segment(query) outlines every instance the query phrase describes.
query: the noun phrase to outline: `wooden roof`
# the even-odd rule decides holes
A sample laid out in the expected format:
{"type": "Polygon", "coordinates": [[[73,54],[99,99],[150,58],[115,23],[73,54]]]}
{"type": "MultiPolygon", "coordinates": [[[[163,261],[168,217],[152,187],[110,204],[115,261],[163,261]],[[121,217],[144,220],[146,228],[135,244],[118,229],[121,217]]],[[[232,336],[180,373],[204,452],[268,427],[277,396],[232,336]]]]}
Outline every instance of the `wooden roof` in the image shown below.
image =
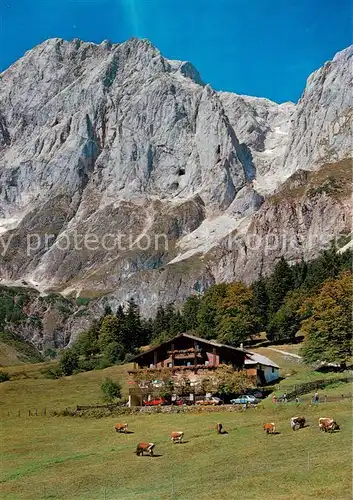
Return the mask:
{"type": "Polygon", "coordinates": [[[160,347],[170,343],[179,338],[184,337],[202,343],[210,345],[216,347],[229,349],[245,355],[249,355],[253,354],[243,349],[216,342],[216,341],[201,338],[191,335],[187,333],[182,333],[160,344],[149,349],[144,351],[130,359],[131,362],[143,356],[160,348],[160,347]]]}

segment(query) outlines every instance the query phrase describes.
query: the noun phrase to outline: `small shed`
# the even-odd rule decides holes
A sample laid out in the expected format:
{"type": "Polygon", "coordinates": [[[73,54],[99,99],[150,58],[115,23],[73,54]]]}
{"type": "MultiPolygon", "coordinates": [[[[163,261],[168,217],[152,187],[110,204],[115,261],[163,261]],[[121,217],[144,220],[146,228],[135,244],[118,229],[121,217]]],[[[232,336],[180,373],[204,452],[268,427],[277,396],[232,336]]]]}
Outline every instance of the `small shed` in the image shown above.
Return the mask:
{"type": "Polygon", "coordinates": [[[258,385],[265,385],[270,383],[279,379],[279,366],[275,363],[265,356],[260,354],[248,352],[245,361],[245,368],[249,375],[256,376],[258,385]]]}

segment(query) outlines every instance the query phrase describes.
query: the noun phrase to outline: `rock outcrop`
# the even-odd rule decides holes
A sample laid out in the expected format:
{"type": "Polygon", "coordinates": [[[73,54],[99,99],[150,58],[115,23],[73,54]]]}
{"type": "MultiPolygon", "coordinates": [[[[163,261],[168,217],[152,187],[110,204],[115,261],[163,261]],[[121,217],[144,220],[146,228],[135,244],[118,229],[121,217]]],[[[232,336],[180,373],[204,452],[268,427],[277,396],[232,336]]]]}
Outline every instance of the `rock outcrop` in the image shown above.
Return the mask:
{"type": "Polygon", "coordinates": [[[299,103],[278,104],[265,99],[215,91],[204,83],[192,63],[165,59],[147,40],[133,39],[121,44],[104,43],[99,44],[51,39],[36,47],[0,75],[0,283],[9,284],[22,280],[44,292],[55,290],[68,295],[98,298],[100,305],[107,301],[114,306],[134,295],[145,314],[152,314],[158,303],[180,302],[192,293],[200,293],[213,283],[237,278],[252,281],[260,270],[267,273],[281,253],[291,260],[313,257],[331,240],[340,234],[349,232],[350,198],[344,183],[350,169],[351,145],[352,88],[350,67],[353,48],[347,48],[311,75],[299,103]],[[270,241],[278,234],[276,245],[270,241]]]}

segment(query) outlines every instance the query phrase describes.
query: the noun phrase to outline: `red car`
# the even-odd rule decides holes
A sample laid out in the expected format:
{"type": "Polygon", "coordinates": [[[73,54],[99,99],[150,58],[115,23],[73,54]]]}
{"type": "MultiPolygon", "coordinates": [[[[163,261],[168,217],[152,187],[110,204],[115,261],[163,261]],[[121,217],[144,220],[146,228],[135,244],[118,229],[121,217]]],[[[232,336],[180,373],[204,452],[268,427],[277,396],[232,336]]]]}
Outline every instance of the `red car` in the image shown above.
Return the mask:
{"type": "Polygon", "coordinates": [[[172,404],[178,406],[187,405],[191,405],[194,403],[187,398],[179,398],[172,402],[172,404]]]}
{"type": "Polygon", "coordinates": [[[164,405],[168,404],[166,400],[163,398],[155,398],[148,401],[143,401],[143,405],[146,406],[153,406],[164,405]]]}

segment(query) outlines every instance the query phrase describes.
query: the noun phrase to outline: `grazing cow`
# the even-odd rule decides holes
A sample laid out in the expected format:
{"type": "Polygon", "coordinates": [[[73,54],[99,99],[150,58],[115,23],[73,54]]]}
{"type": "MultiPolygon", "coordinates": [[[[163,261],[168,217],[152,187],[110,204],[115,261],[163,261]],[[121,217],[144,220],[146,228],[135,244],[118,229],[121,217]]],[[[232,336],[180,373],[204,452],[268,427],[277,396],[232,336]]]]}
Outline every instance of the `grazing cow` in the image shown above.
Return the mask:
{"type": "Polygon", "coordinates": [[[143,455],[144,452],[149,454],[152,458],[153,454],[153,452],[155,445],[154,443],[144,443],[142,442],[138,444],[136,450],[136,455],[138,456],[143,455]]]}
{"type": "Polygon", "coordinates": [[[306,421],[304,417],[292,417],[290,421],[290,424],[293,431],[294,429],[294,431],[304,427],[306,421]]]}
{"type": "Polygon", "coordinates": [[[267,434],[274,434],[275,432],[275,424],[273,423],[265,423],[263,426],[264,430],[266,433],[267,434]]]}
{"type": "Polygon", "coordinates": [[[327,432],[332,432],[336,430],[340,430],[340,428],[338,424],[331,418],[319,418],[319,427],[322,431],[327,432]]]}
{"type": "Polygon", "coordinates": [[[218,434],[220,434],[224,433],[223,426],[221,423],[217,423],[215,426],[215,430],[216,430],[218,434]]]}
{"type": "Polygon", "coordinates": [[[127,423],[121,424],[122,423],[119,423],[115,424],[114,428],[116,432],[125,433],[127,433],[128,424],[127,423]]]}
{"type": "Polygon", "coordinates": [[[184,434],[184,432],[180,431],[173,431],[171,434],[171,440],[176,443],[176,442],[181,443],[182,443],[183,438],[184,434]]]}

